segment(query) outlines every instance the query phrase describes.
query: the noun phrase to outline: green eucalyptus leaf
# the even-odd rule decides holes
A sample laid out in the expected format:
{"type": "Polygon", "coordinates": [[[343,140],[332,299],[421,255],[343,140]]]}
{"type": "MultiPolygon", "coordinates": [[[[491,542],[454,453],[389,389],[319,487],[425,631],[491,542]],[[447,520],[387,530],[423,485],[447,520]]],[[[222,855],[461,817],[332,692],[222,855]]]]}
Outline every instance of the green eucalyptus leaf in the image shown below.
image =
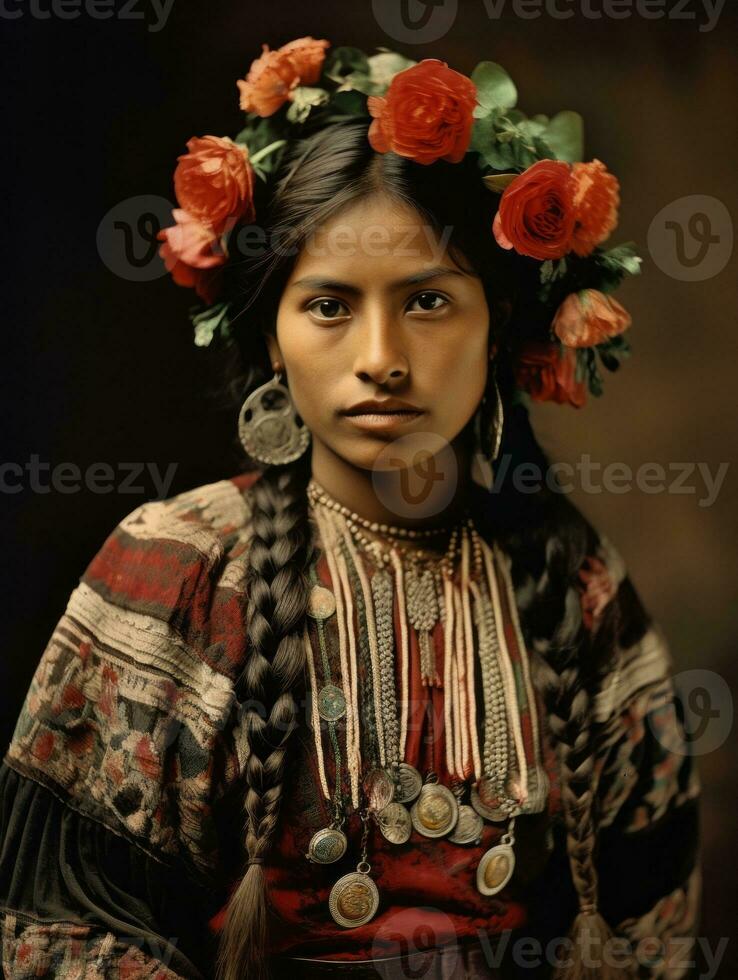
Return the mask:
{"type": "Polygon", "coordinates": [[[508,170],[517,165],[516,156],[511,144],[492,144],[485,155],[485,158],[491,167],[497,170],[508,170]]]}
{"type": "Polygon", "coordinates": [[[556,159],[574,163],[582,160],[584,152],[583,118],[579,113],[567,109],[555,115],[550,121],[542,134],[556,159]]]}
{"type": "Polygon", "coordinates": [[[522,122],[527,120],[525,113],[518,109],[514,108],[510,108],[506,113],[507,118],[516,125],[522,122]]]}
{"type": "Polygon", "coordinates": [[[524,136],[529,137],[538,136],[544,133],[546,127],[540,122],[533,119],[524,120],[518,122],[518,129],[524,136]]]}
{"type": "Polygon", "coordinates": [[[537,162],[538,158],[534,150],[524,143],[521,139],[517,139],[511,145],[515,163],[520,169],[526,169],[533,164],[537,162]]]}
{"type": "Polygon", "coordinates": [[[491,61],[483,61],[477,65],[471,77],[477,89],[477,98],[480,105],[490,108],[501,107],[507,109],[512,108],[517,102],[517,90],[512,80],[503,67],[491,61]]]}

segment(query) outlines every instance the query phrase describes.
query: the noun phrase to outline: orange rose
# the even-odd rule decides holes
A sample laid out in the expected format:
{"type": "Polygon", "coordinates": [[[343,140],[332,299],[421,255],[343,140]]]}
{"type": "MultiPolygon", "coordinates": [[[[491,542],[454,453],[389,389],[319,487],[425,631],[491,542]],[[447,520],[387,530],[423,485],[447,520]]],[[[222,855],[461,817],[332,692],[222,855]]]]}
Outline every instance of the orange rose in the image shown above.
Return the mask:
{"type": "Polygon", "coordinates": [[[281,47],[279,51],[290,56],[297,70],[301,85],[315,85],[319,79],[325,58],[325,52],[331,43],[326,39],[317,40],[309,36],[291,41],[281,47]]]}
{"type": "Polygon", "coordinates": [[[590,346],[600,343],[610,337],[624,332],[631,324],[631,317],[622,305],[614,298],[594,289],[585,289],[578,292],[570,294],[559,307],[553,320],[552,327],[557,337],[568,347],[576,348],[590,346]]]}
{"type": "Polygon", "coordinates": [[[326,40],[316,40],[309,36],[290,42],[276,50],[270,50],[267,44],[262,44],[262,55],[252,63],[245,79],[240,79],[236,82],[240,92],[240,109],[264,117],[271,116],[286,102],[291,99],[293,90],[300,84],[314,84],[318,80],[325,56],[325,49],[331,44],[326,40]]]}
{"type": "Polygon", "coordinates": [[[175,193],[180,207],[204,225],[211,227],[215,236],[222,233],[229,218],[236,219],[244,217],[250,222],[254,217],[253,197],[254,173],[248,158],[247,147],[234,143],[229,137],[205,136],[201,138],[193,137],[187,142],[188,154],[179,155],[174,177],[175,193]]]}
{"type": "Polygon", "coordinates": [[[574,188],[569,165],[563,161],[543,160],[534,164],[513,180],[503,191],[493,226],[493,232],[499,246],[539,260],[560,259],[568,253],[575,222],[573,203],[574,188]]]}
{"type": "Polygon", "coordinates": [[[570,348],[565,348],[562,353],[558,345],[540,342],[529,342],[523,350],[515,370],[516,381],[521,388],[529,393],[534,401],[553,401],[560,404],[568,403],[577,408],[582,407],[586,401],[586,385],[575,380],[576,352],[570,348]]]}
{"type": "Polygon", "coordinates": [[[436,59],[424,59],[418,64],[403,70],[393,77],[385,97],[369,96],[366,104],[373,119],[368,134],[370,145],[378,153],[393,152],[422,164],[429,164],[439,159],[454,163],[462,160],[469,147],[473,123],[473,111],[477,103],[476,86],[469,78],[448,67],[446,63],[436,59]]]}
{"type": "Polygon", "coordinates": [[[180,286],[194,287],[198,295],[208,304],[213,303],[217,297],[221,280],[221,270],[216,268],[226,262],[226,255],[222,250],[212,248],[218,237],[207,227],[183,209],[174,209],[172,213],[176,224],[160,230],[156,238],[164,243],[159,247],[159,254],[175,282],[180,286]]]}
{"type": "Polygon", "coordinates": [[[616,177],[608,172],[604,164],[596,159],[589,163],[575,163],[571,174],[575,182],[574,205],[576,219],[571,248],[578,256],[587,256],[592,252],[595,246],[607,239],[617,224],[620,200],[619,191],[619,183],[616,177]]]}
{"type": "Polygon", "coordinates": [[[240,109],[249,112],[253,112],[262,117],[271,116],[288,100],[293,89],[299,85],[299,76],[295,64],[290,56],[278,50],[270,51],[267,44],[262,44],[263,54],[253,62],[245,79],[240,79],[236,81],[240,92],[240,109]]]}

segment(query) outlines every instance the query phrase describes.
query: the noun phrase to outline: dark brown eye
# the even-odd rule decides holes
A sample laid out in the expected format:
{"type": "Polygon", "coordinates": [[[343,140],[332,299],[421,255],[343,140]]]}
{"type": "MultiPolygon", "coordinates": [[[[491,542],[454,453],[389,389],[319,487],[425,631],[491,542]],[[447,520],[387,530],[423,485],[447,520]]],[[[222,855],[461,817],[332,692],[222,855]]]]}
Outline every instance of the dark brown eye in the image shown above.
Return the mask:
{"type": "Polygon", "coordinates": [[[322,299],[317,301],[307,308],[312,312],[318,313],[318,319],[332,319],[342,315],[335,307],[344,307],[344,304],[337,300],[333,299],[322,299]]]}
{"type": "Polygon", "coordinates": [[[431,312],[441,308],[443,305],[430,305],[436,300],[441,300],[446,302],[445,298],[442,294],[435,292],[427,291],[418,295],[412,302],[422,304],[423,311],[431,312]]]}

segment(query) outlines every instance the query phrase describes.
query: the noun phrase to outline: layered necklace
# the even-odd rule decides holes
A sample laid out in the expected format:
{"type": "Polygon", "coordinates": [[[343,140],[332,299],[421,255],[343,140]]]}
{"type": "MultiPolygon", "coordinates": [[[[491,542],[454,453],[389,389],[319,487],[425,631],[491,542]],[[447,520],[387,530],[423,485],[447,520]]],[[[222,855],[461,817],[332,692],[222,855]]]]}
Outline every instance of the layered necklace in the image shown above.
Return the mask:
{"type": "Polygon", "coordinates": [[[312,726],[322,792],[333,808],[333,821],[314,832],[305,858],[327,865],[342,858],[349,845],[343,828],[349,803],[342,796],[341,766],[345,765],[350,789],[350,805],[361,817],[363,829],[357,868],[336,881],[329,896],[329,912],[340,926],[355,927],[373,919],[379,904],[379,889],[370,875],[367,846],[370,819],[392,845],[406,844],[413,829],[429,838],[445,838],[457,845],[480,845],[485,821],[508,824],[504,835],[482,855],[476,869],[476,886],[483,895],[494,895],[507,885],[514,871],[514,817],[544,809],[549,785],[541,760],[537,706],[518,617],[508,561],[495,542],[490,546],[480,535],[467,509],[453,527],[412,529],[371,522],[337,502],[312,477],[307,488],[310,515],[326,557],[332,588],[320,583],[313,563],[308,614],[315,621],[320,655],[317,659],[306,624],[304,638],[311,691],[312,726]],[[411,632],[415,633],[422,686],[443,690],[445,766],[451,783],[443,786],[433,766],[422,773],[405,759],[408,725],[411,632]],[[325,721],[335,768],[334,790],[328,785],[321,720],[325,721]],[[335,615],[339,657],[331,661],[327,621],[335,615]],[[443,658],[439,665],[432,635],[439,620],[443,625],[443,658]],[[447,533],[448,545],[442,556],[422,543],[447,533]],[[358,602],[366,628],[357,632],[354,621],[354,605],[358,602]],[[360,659],[364,659],[369,684],[361,684],[360,659]],[[508,644],[504,623],[511,625],[515,642],[508,644]],[[395,636],[394,605],[398,603],[399,635],[395,636]],[[338,678],[332,675],[331,662],[341,665],[338,678]],[[478,664],[482,690],[474,681],[478,664]]]}

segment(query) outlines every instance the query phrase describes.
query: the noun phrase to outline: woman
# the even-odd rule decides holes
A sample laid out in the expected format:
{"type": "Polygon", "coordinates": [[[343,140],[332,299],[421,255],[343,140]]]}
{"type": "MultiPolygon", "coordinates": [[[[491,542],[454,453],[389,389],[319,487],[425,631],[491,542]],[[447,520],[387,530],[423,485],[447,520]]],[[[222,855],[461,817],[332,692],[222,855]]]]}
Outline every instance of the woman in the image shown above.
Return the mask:
{"type": "Polygon", "coordinates": [[[248,125],[237,139],[193,138],[175,173],[176,225],[161,232],[162,253],[177,282],[197,289],[196,341],[229,343],[247,372],[230,386],[240,400],[239,433],[250,460],[243,474],[139,507],[120,522],[86,570],[38,666],[2,765],[3,965],[8,976],[311,977],[687,976],[698,916],[697,777],[685,746],[665,640],[644,608],[619,555],[562,493],[529,424],[529,397],[580,406],[599,383],[595,354],[612,370],[625,351],[626,311],[605,293],[638,264],[626,248],[602,249],[615,223],[618,184],[599,161],[582,165],[561,142],[562,121],[525,120],[500,67],[484,62],[470,80],[432,58],[415,65],[389,52],[373,56],[306,38],[261,55],[239,87],[248,125]]]}

